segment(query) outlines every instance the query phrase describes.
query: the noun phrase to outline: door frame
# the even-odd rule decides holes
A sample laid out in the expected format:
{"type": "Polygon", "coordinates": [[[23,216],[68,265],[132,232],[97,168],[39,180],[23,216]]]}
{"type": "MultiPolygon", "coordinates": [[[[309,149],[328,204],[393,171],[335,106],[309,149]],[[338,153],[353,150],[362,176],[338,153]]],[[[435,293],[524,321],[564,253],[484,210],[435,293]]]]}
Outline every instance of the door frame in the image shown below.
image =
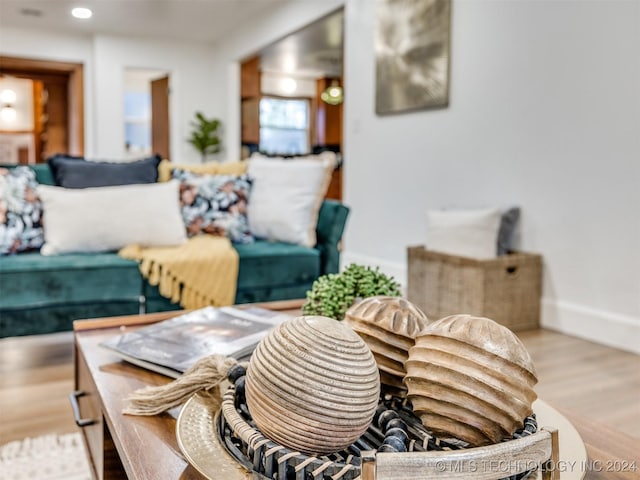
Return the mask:
{"type": "Polygon", "coordinates": [[[10,75],[15,77],[36,80],[42,77],[53,74],[58,75],[64,74],[67,78],[68,100],[67,110],[68,116],[68,153],[73,155],[84,156],[85,144],[84,135],[85,131],[84,110],[84,65],[80,63],[74,63],[18,57],[0,55],[0,74],[10,75]]]}

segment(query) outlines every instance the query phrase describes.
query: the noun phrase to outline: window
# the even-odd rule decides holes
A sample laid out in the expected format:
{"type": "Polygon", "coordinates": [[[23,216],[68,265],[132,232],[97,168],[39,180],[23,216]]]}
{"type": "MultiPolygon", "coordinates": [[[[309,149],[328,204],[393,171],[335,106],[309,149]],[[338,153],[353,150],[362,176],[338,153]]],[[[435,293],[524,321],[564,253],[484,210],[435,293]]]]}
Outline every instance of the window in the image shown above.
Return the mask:
{"type": "Polygon", "coordinates": [[[309,153],[309,101],[305,99],[285,99],[267,97],[260,99],[260,150],[268,154],[296,155],[309,153]]]}
{"type": "Polygon", "coordinates": [[[126,150],[134,155],[147,154],[151,153],[151,97],[150,92],[125,92],[124,96],[125,104],[124,112],[125,118],[125,136],[126,150]]]}

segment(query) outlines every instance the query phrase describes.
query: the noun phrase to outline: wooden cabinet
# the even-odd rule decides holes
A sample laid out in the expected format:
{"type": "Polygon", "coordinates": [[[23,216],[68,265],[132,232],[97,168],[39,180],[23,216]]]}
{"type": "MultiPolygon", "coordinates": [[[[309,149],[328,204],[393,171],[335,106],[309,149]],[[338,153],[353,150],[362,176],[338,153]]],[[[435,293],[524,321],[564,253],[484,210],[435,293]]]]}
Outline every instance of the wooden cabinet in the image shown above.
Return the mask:
{"type": "Polygon", "coordinates": [[[259,106],[261,94],[261,74],[259,68],[260,60],[257,56],[249,59],[241,64],[241,144],[259,144],[260,140],[260,131],[259,106]]]}
{"type": "Polygon", "coordinates": [[[261,93],[261,74],[259,68],[260,58],[256,56],[247,60],[241,64],[241,99],[260,97],[261,93]]]}
{"type": "Polygon", "coordinates": [[[251,98],[249,99],[243,99],[241,105],[241,140],[243,144],[250,143],[259,144],[260,138],[259,110],[260,100],[259,98],[251,98]]]}
{"type": "Polygon", "coordinates": [[[44,80],[44,89],[47,93],[47,100],[45,112],[47,117],[46,124],[46,128],[43,133],[46,133],[46,141],[43,146],[42,157],[42,162],[50,156],[60,152],[68,152],[68,77],[57,79],[52,76],[52,80],[44,80]]]}

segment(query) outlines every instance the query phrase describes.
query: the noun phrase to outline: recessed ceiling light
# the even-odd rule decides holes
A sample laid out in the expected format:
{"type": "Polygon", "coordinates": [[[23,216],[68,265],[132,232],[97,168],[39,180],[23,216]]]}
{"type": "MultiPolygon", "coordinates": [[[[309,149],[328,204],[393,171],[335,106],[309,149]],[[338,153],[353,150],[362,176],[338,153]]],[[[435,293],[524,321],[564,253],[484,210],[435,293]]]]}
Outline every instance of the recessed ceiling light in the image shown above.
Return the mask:
{"type": "Polygon", "coordinates": [[[80,19],[87,19],[91,17],[92,16],[92,12],[90,9],[82,7],[77,7],[72,9],[71,13],[73,17],[80,19]]]}

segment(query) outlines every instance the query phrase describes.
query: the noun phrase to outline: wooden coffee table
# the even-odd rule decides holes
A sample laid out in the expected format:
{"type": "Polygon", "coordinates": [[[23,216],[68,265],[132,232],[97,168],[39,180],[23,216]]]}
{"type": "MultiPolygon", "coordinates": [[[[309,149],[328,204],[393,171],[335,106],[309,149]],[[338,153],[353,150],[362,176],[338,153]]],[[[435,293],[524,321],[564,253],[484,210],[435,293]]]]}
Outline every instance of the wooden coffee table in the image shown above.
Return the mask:
{"type": "MultiPolygon", "coordinates": [[[[184,458],[177,443],[175,430],[179,409],[175,409],[166,414],[150,417],[125,416],[121,413],[129,394],[142,386],[167,384],[171,379],[125,362],[105,349],[99,347],[99,343],[123,331],[176,316],[183,312],[167,312],[153,314],[78,321],[74,323],[75,339],[75,378],[78,422],[81,427],[95,476],[100,479],[163,480],[183,480],[203,478],[184,458]]],[[[589,480],[604,479],[638,479],[640,470],[632,471],[629,467],[633,462],[640,469],[640,455],[637,448],[638,440],[587,419],[562,411],[580,433],[587,448],[591,469],[584,477],[589,480]]],[[[258,305],[299,315],[302,301],[288,301],[258,305]]],[[[241,468],[230,461],[227,467],[243,472],[241,468]]],[[[221,471],[220,480],[230,478],[221,471]]],[[[253,478],[250,474],[245,474],[247,479],[253,478]]]]}

